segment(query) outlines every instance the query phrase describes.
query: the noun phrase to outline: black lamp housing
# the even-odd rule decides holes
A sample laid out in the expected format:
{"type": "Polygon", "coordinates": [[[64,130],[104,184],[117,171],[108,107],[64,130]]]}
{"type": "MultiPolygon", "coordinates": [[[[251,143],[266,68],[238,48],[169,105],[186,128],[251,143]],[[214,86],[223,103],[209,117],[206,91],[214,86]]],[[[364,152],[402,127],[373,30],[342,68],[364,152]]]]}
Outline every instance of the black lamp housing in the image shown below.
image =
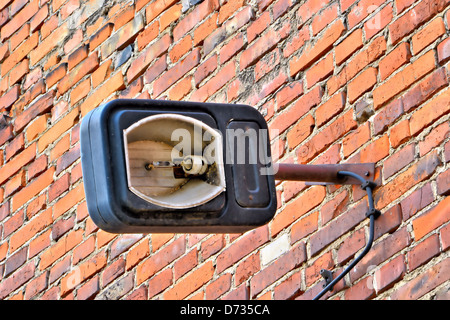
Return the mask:
{"type": "MultiPolygon", "coordinates": [[[[239,233],[263,225],[272,219],[277,207],[274,177],[271,171],[270,141],[266,121],[256,109],[245,105],[186,102],[179,102],[160,100],[141,100],[119,99],[104,104],[88,113],[82,120],[80,132],[81,158],[86,199],[89,213],[95,224],[103,230],[113,233],[239,233]],[[221,152],[216,153],[221,157],[218,162],[222,165],[224,190],[207,201],[190,206],[181,206],[159,205],[157,201],[140,196],[130,188],[130,170],[125,134],[131,128],[154,118],[159,115],[176,115],[172,118],[185,117],[212,129],[222,137],[221,152]]],[[[189,184],[185,184],[173,193],[184,192],[186,196],[193,191],[193,197],[197,196],[195,188],[190,189],[189,184]]],[[[153,128],[160,133],[162,127],[152,126],[150,121],[140,135],[151,134],[153,128]]],[[[145,181],[144,177],[138,181],[145,181]]]]}

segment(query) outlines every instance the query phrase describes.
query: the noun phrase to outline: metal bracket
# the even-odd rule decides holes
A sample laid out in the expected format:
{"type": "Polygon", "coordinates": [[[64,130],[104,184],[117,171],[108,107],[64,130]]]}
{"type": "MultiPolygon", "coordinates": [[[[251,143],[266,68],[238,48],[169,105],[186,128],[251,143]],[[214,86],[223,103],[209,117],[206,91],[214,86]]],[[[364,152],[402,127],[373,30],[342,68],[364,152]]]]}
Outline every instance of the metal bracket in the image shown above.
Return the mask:
{"type": "Polygon", "coordinates": [[[275,176],[275,180],[282,180],[305,181],[307,185],[322,185],[335,184],[333,185],[351,184],[360,185],[361,181],[352,177],[340,175],[339,171],[349,171],[359,175],[368,181],[374,182],[375,170],[375,163],[339,164],[306,165],[300,164],[286,164],[280,163],[278,166],[278,170],[275,176]]]}
{"type": "MultiPolygon", "coordinates": [[[[321,276],[324,278],[325,282],[325,284],[323,285],[323,289],[324,288],[330,284],[333,280],[333,275],[331,271],[324,269],[323,268],[320,272],[321,276]]],[[[330,287],[330,290],[333,290],[333,287],[330,287]]]]}

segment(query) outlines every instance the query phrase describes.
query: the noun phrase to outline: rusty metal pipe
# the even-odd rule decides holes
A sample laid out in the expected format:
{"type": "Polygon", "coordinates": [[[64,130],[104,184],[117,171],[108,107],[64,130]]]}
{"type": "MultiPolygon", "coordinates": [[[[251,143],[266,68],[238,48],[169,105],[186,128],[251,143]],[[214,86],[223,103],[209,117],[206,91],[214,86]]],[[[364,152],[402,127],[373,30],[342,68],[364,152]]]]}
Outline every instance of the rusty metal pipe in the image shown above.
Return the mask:
{"type": "Polygon", "coordinates": [[[320,165],[290,164],[279,163],[277,172],[275,174],[275,180],[286,180],[311,182],[333,184],[360,184],[361,182],[357,179],[339,174],[340,171],[351,171],[364,177],[368,180],[373,181],[374,175],[374,163],[354,164],[324,164],[320,165]]]}

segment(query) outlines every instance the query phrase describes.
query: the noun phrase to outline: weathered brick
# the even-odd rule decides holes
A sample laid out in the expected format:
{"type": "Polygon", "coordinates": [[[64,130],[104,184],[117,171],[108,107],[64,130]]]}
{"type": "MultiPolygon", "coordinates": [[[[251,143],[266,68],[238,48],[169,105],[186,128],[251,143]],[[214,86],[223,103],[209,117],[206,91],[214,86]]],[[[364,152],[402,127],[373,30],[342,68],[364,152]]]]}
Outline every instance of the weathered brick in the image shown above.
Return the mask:
{"type": "Polygon", "coordinates": [[[142,52],[137,59],[133,61],[130,67],[127,72],[128,82],[131,82],[144,73],[149,65],[158,57],[165,53],[171,44],[170,36],[167,34],[160,39],[142,52]]]}
{"type": "Polygon", "coordinates": [[[144,27],[143,14],[136,14],[134,19],[112,34],[101,46],[101,55],[102,59],[105,59],[112,54],[115,50],[121,50],[130,44],[136,38],[138,34],[144,27]]]}
{"type": "Polygon", "coordinates": [[[422,296],[435,288],[449,279],[450,269],[450,259],[447,258],[433,266],[427,269],[422,272],[416,277],[395,290],[390,296],[392,300],[417,300],[422,296]]]}
{"type": "Polygon", "coordinates": [[[30,52],[30,61],[31,67],[37,63],[44,57],[54,48],[56,44],[62,43],[65,38],[69,35],[70,30],[67,22],[51,32],[51,34],[42,41],[39,44],[35,49],[30,52]]]}
{"type": "Polygon", "coordinates": [[[444,22],[442,18],[438,17],[432,21],[425,27],[421,30],[412,36],[412,50],[415,55],[421,51],[427,46],[440,37],[446,32],[444,22]]]}
{"type": "Polygon", "coordinates": [[[425,54],[398,73],[373,91],[374,103],[375,108],[378,108],[396,95],[410,86],[435,68],[435,57],[433,51],[430,51],[425,54]]]}
{"type": "Polygon", "coordinates": [[[0,183],[4,182],[12,175],[19,171],[23,167],[34,159],[36,155],[36,143],[33,143],[18,155],[12,159],[0,168],[0,183]]]}
{"type": "Polygon", "coordinates": [[[301,243],[297,245],[288,252],[280,257],[272,263],[267,267],[251,278],[250,283],[250,287],[251,297],[255,297],[265,288],[269,285],[273,283],[280,278],[290,271],[297,267],[306,260],[306,250],[305,243],[301,242],[301,243]]]}
{"type": "Polygon", "coordinates": [[[415,239],[418,240],[422,238],[427,234],[450,220],[450,198],[446,197],[438,204],[412,221],[413,230],[414,230],[415,239]]]}
{"type": "Polygon", "coordinates": [[[23,8],[6,24],[1,28],[1,39],[4,40],[8,38],[29,20],[38,12],[39,8],[39,0],[33,0],[23,8]]]}
{"type": "Polygon", "coordinates": [[[374,277],[375,287],[378,294],[390,288],[397,282],[401,280],[406,272],[405,260],[403,255],[400,255],[390,261],[375,272],[374,277]]]}
{"type": "Polygon", "coordinates": [[[8,109],[16,102],[19,97],[20,93],[20,86],[18,85],[13,85],[0,99],[0,108],[3,109],[8,109]]]}
{"type": "Polygon", "coordinates": [[[343,136],[352,129],[356,127],[356,123],[353,118],[353,111],[349,111],[344,114],[331,123],[321,131],[316,134],[312,138],[302,145],[299,148],[297,152],[298,160],[299,163],[307,163],[332,144],[336,140],[343,136]]]}
{"type": "Polygon", "coordinates": [[[394,179],[380,188],[375,194],[375,206],[380,209],[384,208],[385,206],[393,201],[412,187],[418,183],[428,178],[435,170],[438,165],[440,165],[441,161],[436,152],[433,152],[420,159],[405,171],[400,174],[394,179]]]}
{"type": "Polygon", "coordinates": [[[381,59],[379,64],[379,68],[380,80],[384,80],[396,70],[407,63],[408,63],[412,56],[410,51],[410,47],[408,42],[403,42],[393,50],[385,57],[381,59]]]}
{"type": "Polygon", "coordinates": [[[29,262],[22,268],[9,277],[3,280],[0,284],[0,299],[4,299],[11,293],[17,289],[28,281],[33,278],[35,271],[35,265],[33,262],[29,262]]]}
{"type": "Polygon", "coordinates": [[[117,72],[116,74],[112,76],[100,86],[89,96],[86,99],[80,106],[81,115],[84,116],[91,110],[95,108],[105,99],[112,94],[116,92],[125,88],[124,80],[123,76],[121,72],[117,72]]]}
{"type": "Polygon", "coordinates": [[[235,70],[236,68],[234,63],[230,62],[221,69],[214,77],[210,79],[206,82],[197,90],[191,95],[191,100],[203,102],[207,100],[207,99],[221,88],[231,79],[235,76],[235,70]]]}
{"type": "Polygon", "coordinates": [[[84,189],[84,185],[81,183],[75,187],[70,190],[65,196],[60,198],[53,206],[53,215],[55,219],[62,215],[69,210],[75,207],[75,205],[85,199],[84,189]]]}
{"type": "Polygon", "coordinates": [[[57,87],[59,94],[63,94],[73,87],[77,83],[86,75],[91,73],[97,69],[99,65],[99,59],[96,53],[91,55],[75,67],[65,76],[59,81],[57,87]]]}
{"type": "Polygon", "coordinates": [[[314,45],[310,44],[309,43],[300,56],[296,56],[290,60],[289,64],[290,68],[290,75],[293,76],[308,67],[322,56],[331,49],[336,40],[338,40],[342,34],[345,30],[345,26],[343,24],[341,20],[338,20],[331,25],[329,27],[320,38],[314,45]]]}
{"type": "Polygon", "coordinates": [[[308,70],[306,72],[307,87],[310,88],[318,82],[323,80],[333,73],[334,67],[333,56],[330,52],[326,57],[316,63],[308,70]]]}
{"type": "Polygon", "coordinates": [[[1,75],[4,76],[29,54],[38,44],[39,36],[37,32],[35,32],[25,41],[16,48],[4,61],[1,66],[1,75]]]}
{"type": "Polygon", "coordinates": [[[239,62],[240,70],[243,70],[248,67],[254,64],[266,53],[276,46],[280,40],[285,38],[288,35],[290,27],[289,24],[287,24],[279,30],[276,31],[272,29],[270,29],[265,33],[261,36],[252,44],[245,50],[241,54],[239,62]]]}
{"type": "Polygon", "coordinates": [[[152,277],[155,273],[163,269],[167,265],[185,253],[186,246],[185,241],[185,236],[181,236],[171,243],[166,247],[157,253],[156,253],[151,256],[137,267],[136,272],[136,281],[138,285],[147,279],[152,277]]]}
{"type": "Polygon", "coordinates": [[[179,300],[183,299],[206,283],[212,279],[214,273],[214,269],[212,261],[208,261],[177,283],[164,293],[164,300],[179,300]]]}
{"type": "Polygon", "coordinates": [[[443,9],[447,0],[425,0],[419,2],[411,9],[395,21],[389,26],[389,30],[392,43],[394,44],[412,32],[417,28],[443,9]]]}
{"type": "Polygon", "coordinates": [[[362,37],[362,29],[357,29],[349,35],[340,43],[336,46],[334,50],[336,62],[337,66],[341,64],[349,57],[363,46],[362,37]]]}
{"type": "Polygon", "coordinates": [[[225,270],[232,265],[250,253],[256,248],[265,243],[269,240],[269,235],[267,226],[263,226],[251,231],[235,242],[230,246],[219,254],[216,261],[216,271],[221,272],[225,270]]]}
{"type": "Polygon", "coordinates": [[[439,239],[436,234],[429,237],[415,246],[411,251],[409,251],[407,255],[408,259],[408,270],[411,271],[419,267],[424,264],[430,260],[435,256],[439,254],[440,250],[439,243],[439,239]]]}
{"type": "Polygon", "coordinates": [[[450,98],[450,90],[447,90],[426,104],[421,108],[414,112],[410,120],[410,126],[411,134],[415,135],[425,128],[427,126],[444,114],[449,111],[450,105],[448,102],[450,98]]]}
{"type": "Polygon", "coordinates": [[[98,47],[100,45],[110,36],[112,32],[114,27],[114,23],[108,23],[105,25],[89,38],[89,49],[92,51],[98,47]]]}
{"type": "Polygon", "coordinates": [[[160,78],[155,81],[153,88],[153,96],[157,97],[182,77],[193,68],[199,64],[200,60],[200,50],[197,48],[190,53],[185,58],[163,74],[160,78]]]}

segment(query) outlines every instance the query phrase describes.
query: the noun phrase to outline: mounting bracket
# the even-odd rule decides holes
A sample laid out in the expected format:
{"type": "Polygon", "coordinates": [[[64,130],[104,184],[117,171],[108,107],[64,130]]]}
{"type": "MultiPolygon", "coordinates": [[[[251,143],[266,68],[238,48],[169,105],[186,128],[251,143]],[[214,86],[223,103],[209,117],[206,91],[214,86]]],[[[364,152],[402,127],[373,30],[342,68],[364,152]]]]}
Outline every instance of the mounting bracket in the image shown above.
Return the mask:
{"type": "Polygon", "coordinates": [[[363,177],[368,181],[373,182],[375,174],[375,163],[341,164],[328,164],[316,165],[290,164],[278,163],[278,170],[275,174],[275,179],[278,180],[304,181],[311,185],[320,184],[318,185],[339,184],[362,184],[359,180],[354,177],[339,174],[340,171],[349,171],[363,177]]]}
{"type": "MultiPolygon", "coordinates": [[[[323,288],[324,288],[329,285],[332,281],[333,280],[333,276],[332,271],[326,270],[327,269],[323,269],[320,271],[320,275],[324,278],[325,282],[324,286],[323,284],[323,288]]],[[[329,290],[333,290],[333,286],[332,285],[329,289],[329,290]]]]}

